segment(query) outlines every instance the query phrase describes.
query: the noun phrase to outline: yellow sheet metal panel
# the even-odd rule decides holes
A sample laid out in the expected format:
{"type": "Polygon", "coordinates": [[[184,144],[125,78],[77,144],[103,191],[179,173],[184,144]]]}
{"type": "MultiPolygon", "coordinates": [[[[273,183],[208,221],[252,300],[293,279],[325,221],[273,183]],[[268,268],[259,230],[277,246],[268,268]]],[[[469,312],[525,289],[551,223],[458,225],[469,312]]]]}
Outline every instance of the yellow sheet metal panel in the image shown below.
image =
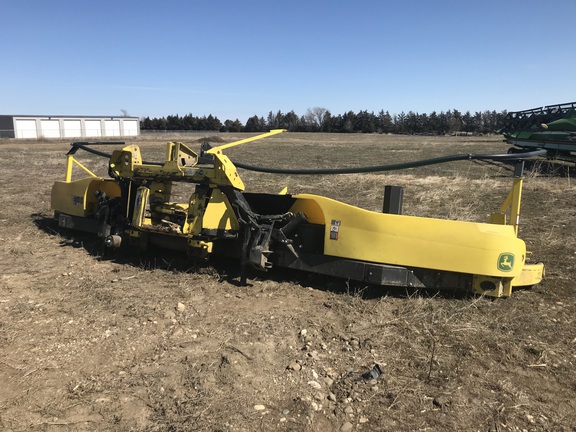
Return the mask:
{"type": "Polygon", "coordinates": [[[299,210],[306,214],[312,223],[321,223],[326,225],[324,251],[325,255],[396,265],[425,268],[481,275],[512,278],[518,276],[522,270],[526,254],[524,242],[516,237],[513,226],[509,226],[387,214],[368,211],[327,198],[313,195],[304,194],[294,196],[297,200],[291,211],[299,210]],[[324,221],[318,220],[322,214],[324,221]]]}
{"type": "Polygon", "coordinates": [[[106,193],[107,197],[112,198],[120,196],[120,190],[119,186],[114,180],[95,177],[90,177],[70,182],[60,181],[56,181],[52,187],[51,198],[51,209],[71,215],[85,217],[94,215],[98,209],[98,204],[94,193],[97,189],[106,193]]]}
{"type": "Polygon", "coordinates": [[[239,225],[233,210],[226,196],[218,189],[214,189],[211,194],[210,198],[203,217],[202,228],[207,229],[232,230],[239,230],[239,225]]]}
{"type": "Polygon", "coordinates": [[[57,181],[53,184],[51,195],[51,209],[71,215],[84,217],[87,215],[86,198],[86,192],[92,179],[88,178],[71,182],[57,181]]]}
{"type": "Polygon", "coordinates": [[[324,225],[326,224],[326,219],[322,210],[322,209],[315,199],[314,200],[315,196],[311,195],[294,195],[293,197],[297,199],[293,205],[290,209],[293,214],[302,213],[306,215],[308,222],[315,224],[324,225]]]}

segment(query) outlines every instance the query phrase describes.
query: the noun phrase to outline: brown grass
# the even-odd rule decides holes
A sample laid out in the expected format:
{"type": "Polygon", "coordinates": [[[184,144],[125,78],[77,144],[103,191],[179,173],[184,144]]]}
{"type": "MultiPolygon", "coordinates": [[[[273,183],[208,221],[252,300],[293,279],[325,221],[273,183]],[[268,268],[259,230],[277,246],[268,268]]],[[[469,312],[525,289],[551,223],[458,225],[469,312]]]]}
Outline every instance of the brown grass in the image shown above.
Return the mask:
{"type": "MultiPolygon", "coordinates": [[[[532,260],[546,262],[547,279],[533,290],[516,292],[510,299],[490,300],[447,293],[388,291],[323,278],[283,272],[255,275],[249,288],[240,288],[227,279],[237,271],[235,263],[215,262],[200,270],[179,256],[158,250],[146,255],[118,255],[102,259],[96,255],[94,238],[60,233],[51,222],[49,198],[52,181],[63,178],[66,142],[1,140],[0,144],[2,205],[0,209],[0,312],[0,429],[16,431],[137,430],[170,431],[337,430],[347,420],[358,430],[477,430],[510,431],[532,430],[567,431],[576,428],[573,278],[576,262],[574,187],[569,166],[544,162],[532,166],[526,178],[520,233],[533,253],[532,260]],[[377,363],[384,373],[373,383],[361,377],[377,363]]],[[[405,214],[482,221],[502,204],[511,183],[512,168],[496,164],[461,162],[391,173],[335,176],[278,176],[240,171],[249,191],[278,191],[287,185],[290,191],[316,193],[374,210],[381,210],[384,184],[403,185],[405,214]]],[[[366,135],[288,134],[229,149],[231,159],[257,165],[301,168],[357,166],[400,162],[456,153],[507,152],[499,137],[425,137],[366,135]]],[[[198,148],[198,135],[133,138],[142,145],[145,159],[161,159],[167,140],[180,140],[198,148]]],[[[106,161],[86,155],[86,165],[105,170],[106,161]]],[[[222,142],[244,137],[221,134],[222,142]]]]}

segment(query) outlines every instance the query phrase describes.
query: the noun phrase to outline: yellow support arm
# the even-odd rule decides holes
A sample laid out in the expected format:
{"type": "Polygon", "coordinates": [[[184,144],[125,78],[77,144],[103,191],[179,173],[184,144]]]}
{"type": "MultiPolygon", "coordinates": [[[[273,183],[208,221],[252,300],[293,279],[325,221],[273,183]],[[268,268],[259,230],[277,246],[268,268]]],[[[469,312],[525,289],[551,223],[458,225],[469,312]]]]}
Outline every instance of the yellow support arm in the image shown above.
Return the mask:
{"type": "Polygon", "coordinates": [[[490,223],[506,225],[506,213],[510,208],[510,223],[514,228],[515,234],[517,235],[518,231],[522,193],[522,189],[524,176],[523,177],[524,162],[522,161],[516,165],[512,188],[501,207],[500,212],[492,213],[490,217],[490,223]]]}
{"type": "Polygon", "coordinates": [[[67,158],[66,174],[66,178],[65,181],[67,182],[71,182],[72,180],[72,175],[73,165],[75,164],[81,168],[83,170],[89,175],[92,177],[97,177],[96,175],[81,163],[75,159],[73,155],[68,155],[67,158]]]}
{"type": "Polygon", "coordinates": [[[214,155],[214,163],[215,169],[214,178],[218,184],[228,183],[235,188],[239,190],[244,190],[244,185],[237,172],[236,168],[227,156],[222,153],[222,150],[246,143],[254,141],[282,133],[288,131],[284,129],[276,129],[266,133],[249,138],[233,142],[210,149],[206,153],[214,155]]]}
{"type": "Polygon", "coordinates": [[[222,150],[227,149],[232,147],[264,138],[282,133],[288,131],[285,129],[276,129],[266,133],[262,134],[252,137],[222,145],[223,146],[214,147],[206,152],[210,154],[214,154],[221,153],[222,150]]]}

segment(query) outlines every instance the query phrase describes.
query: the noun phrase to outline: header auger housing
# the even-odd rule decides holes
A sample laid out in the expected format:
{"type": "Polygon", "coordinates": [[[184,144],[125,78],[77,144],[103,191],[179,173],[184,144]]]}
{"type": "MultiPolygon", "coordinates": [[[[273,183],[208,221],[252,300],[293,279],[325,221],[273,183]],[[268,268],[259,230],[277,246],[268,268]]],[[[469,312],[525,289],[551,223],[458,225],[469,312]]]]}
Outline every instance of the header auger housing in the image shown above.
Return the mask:
{"type": "Polygon", "coordinates": [[[365,282],[374,285],[440,289],[459,289],[495,297],[510,296],[514,287],[536,285],[543,277],[543,264],[527,264],[525,243],[516,236],[522,185],[522,161],[518,165],[512,188],[500,212],[493,214],[490,223],[475,223],[401,215],[398,202],[388,205],[387,214],[369,211],[322,196],[307,194],[248,194],[234,164],[223,152],[227,148],[281,133],[285,130],[274,130],[266,134],[212,148],[204,144],[199,155],[183,143],[168,143],[164,163],[145,162],[137,145],[129,145],[108,155],[93,149],[94,143],[73,143],[68,155],[65,181],[56,181],[52,190],[52,207],[60,227],[96,233],[109,248],[127,245],[144,249],[151,245],[183,252],[195,259],[207,259],[214,254],[239,259],[242,268],[241,279],[245,283],[247,266],[264,271],[277,266],[365,282]],[[98,177],[74,157],[79,149],[109,157],[109,178],[98,177]],[[177,182],[190,183],[195,187],[186,202],[172,202],[172,185],[177,182]],[[85,179],[72,180],[72,168],[76,164],[89,175],[85,179]]]}
{"type": "Polygon", "coordinates": [[[515,146],[510,148],[510,153],[516,153],[538,149],[546,149],[548,157],[576,162],[576,102],[570,102],[508,113],[504,119],[504,126],[500,131],[504,136],[506,142],[515,146]]]}

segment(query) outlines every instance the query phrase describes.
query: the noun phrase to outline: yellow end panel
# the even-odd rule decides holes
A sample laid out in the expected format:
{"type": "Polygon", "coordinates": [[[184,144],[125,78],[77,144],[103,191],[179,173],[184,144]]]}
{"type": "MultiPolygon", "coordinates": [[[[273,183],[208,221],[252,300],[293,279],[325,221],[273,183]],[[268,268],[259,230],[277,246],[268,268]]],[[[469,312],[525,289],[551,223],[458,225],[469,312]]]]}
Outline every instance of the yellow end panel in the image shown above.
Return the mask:
{"type": "Polygon", "coordinates": [[[60,181],[56,181],[52,187],[51,198],[51,208],[59,212],[75,216],[87,217],[88,213],[86,199],[87,190],[91,182],[101,180],[101,179],[86,178],[70,182],[60,181]]]}
{"type": "Polygon", "coordinates": [[[456,221],[379,213],[369,211],[345,204],[325,197],[304,194],[293,196],[298,200],[290,211],[302,211],[312,223],[326,223],[324,253],[333,256],[388,264],[432,269],[496,277],[515,278],[523,270],[526,251],[524,242],[516,237],[513,226],[456,221]],[[315,201],[315,206],[309,201],[315,201]]]}
{"type": "Polygon", "coordinates": [[[512,280],[512,286],[515,287],[531,286],[536,285],[541,282],[544,276],[544,263],[538,263],[536,264],[529,264],[525,265],[521,273],[512,280]]]}
{"type": "Polygon", "coordinates": [[[112,198],[120,196],[120,189],[117,183],[111,179],[104,179],[97,177],[90,177],[70,182],[60,181],[56,181],[52,187],[51,198],[51,208],[56,211],[74,216],[87,217],[95,215],[98,209],[98,203],[94,193],[97,190],[105,192],[108,198],[112,198]]]}
{"type": "Polygon", "coordinates": [[[235,215],[229,202],[225,195],[218,189],[214,189],[212,193],[203,217],[203,221],[202,228],[207,229],[232,230],[239,230],[239,225],[235,215]]]}

